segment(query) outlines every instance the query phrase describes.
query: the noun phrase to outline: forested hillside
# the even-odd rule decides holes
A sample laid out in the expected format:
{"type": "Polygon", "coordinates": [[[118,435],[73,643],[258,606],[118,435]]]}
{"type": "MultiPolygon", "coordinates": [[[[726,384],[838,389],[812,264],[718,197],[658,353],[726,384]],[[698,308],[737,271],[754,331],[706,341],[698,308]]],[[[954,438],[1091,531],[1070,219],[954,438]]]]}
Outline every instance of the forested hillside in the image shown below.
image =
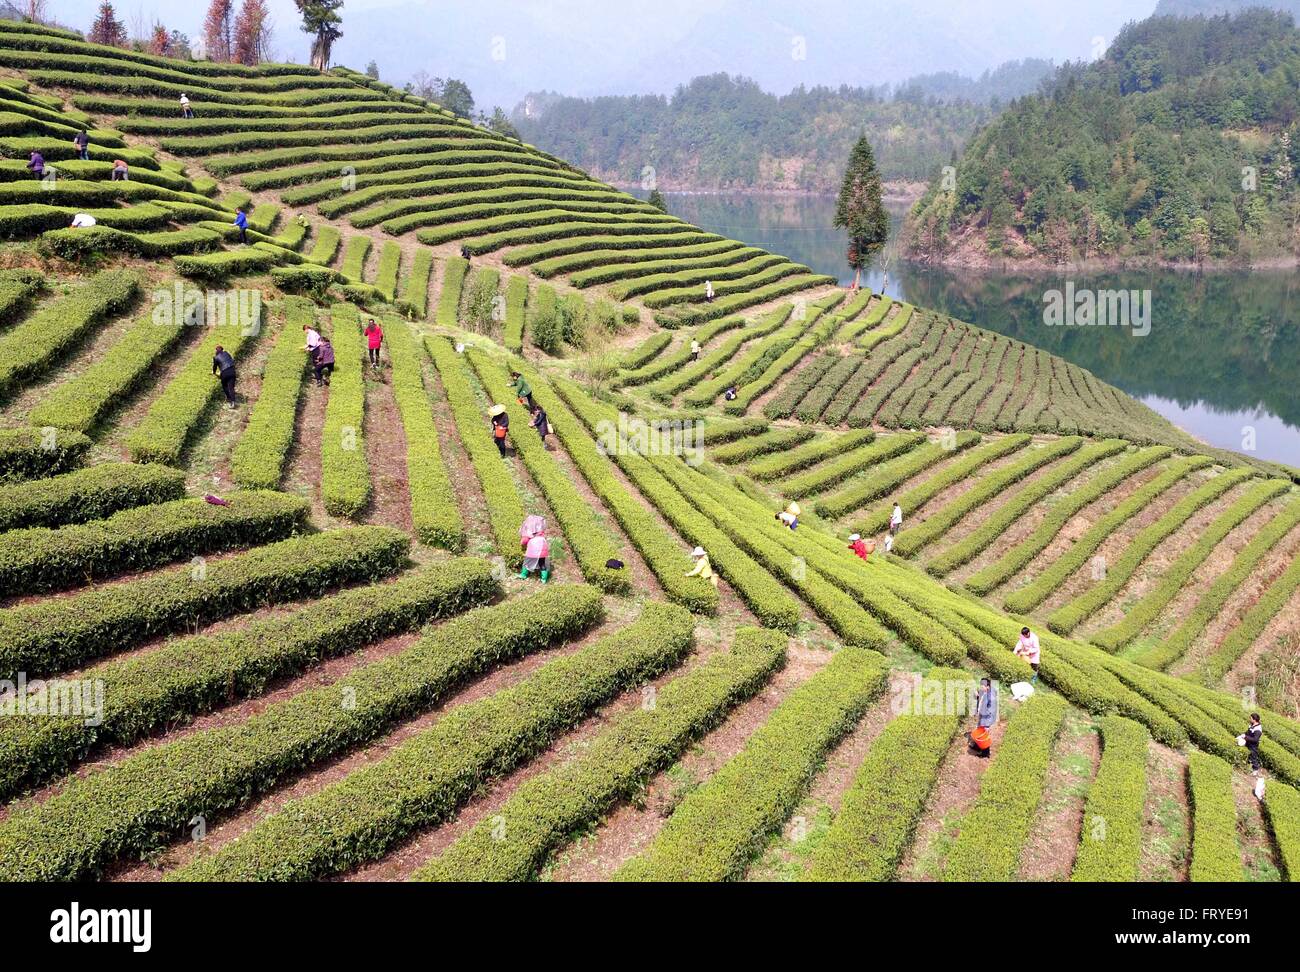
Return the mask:
{"type": "Polygon", "coordinates": [[[907,246],[914,257],[974,264],[999,259],[1060,262],[1092,258],[1187,262],[1251,262],[1292,258],[1300,248],[1300,203],[1294,182],[1300,150],[1296,121],[1300,110],[1300,33],[1288,14],[1253,9],[1234,18],[1152,18],[1125,28],[1098,63],[1061,67],[1046,93],[1021,99],[971,141],[957,167],[955,185],[937,178],[910,216],[907,246]]]}
{"type": "Polygon", "coordinates": [[[951,73],[918,76],[897,88],[799,87],[781,97],[765,91],[753,80],[720,74],[696,78],[671,96],[625,96],[582,99],[535,93],[516,111],[512,119],[525,140],[568,158],[599,177],[619,184],[640,183],[645,166],[654,167],[659,188],[670,190],[762,189],[834,192],[851,144],[864,131],[870,136],[885,181],[920,181],[948,161],[976,128],[994,118],[1001,103],[1034,90],[1051,69],[1049,62],[1028,60],[1007,64],[975,80],[951,73]]]}
{"type": "Polygon", "coordinates": [[[1287,12],[1296,17],[1300,17],[1300,0],[1159,0],[1153,16],[1200,16],[1209,17],[1227,14],[1234,14],[1252,8],[1264,8],[1287,12]]]}

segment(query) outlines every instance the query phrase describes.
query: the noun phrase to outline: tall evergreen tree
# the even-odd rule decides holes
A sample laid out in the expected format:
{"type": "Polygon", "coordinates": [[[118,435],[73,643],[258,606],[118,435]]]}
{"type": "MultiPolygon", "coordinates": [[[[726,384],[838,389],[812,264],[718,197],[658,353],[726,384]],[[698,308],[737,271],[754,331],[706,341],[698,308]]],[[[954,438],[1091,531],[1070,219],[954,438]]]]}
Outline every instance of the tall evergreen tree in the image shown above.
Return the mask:
{"type": "Polygon", "coordinates": [[[90,42],[120,47],[125,47],[127,42],[127,32],[123,23],[117,19],[114,8],[112,3],[105,0],[99,5],[99,10],[88,37],[90,42]]]}
{"type": "Polygon", "coordinates": [[[662,212],[667,213],[667,207],[665,199],[663,195],[657,187],[650,192],[647,202],[651,205],[657,208],[662,212]]]}
{"type": "Polygon", "coordinates": [[[495,106],[492,114],[483,116],[482,123],[496,133],[517,139],[520,137],[518,131],[500,106],[495,106]]]}
{"type": "Polygon", "coordinates": [[[367,65],[365,69],[366,76],[374,80],[379,80],[380,76],[379,69],[376,61],[372,59],[367,65]]]}
{"type": "Polygon", "coordinates": [[[449,78],[438,83],[439,90],[436,98],[442,106],[462,117],[468,118],[472,117],[475,102],[470,89],[466,82],[453,78],[449,78]]]}
{"type": "Polygon", "coordinates": [[[312,66],[322,71],[327,69],[330,63],[333,43],[343,36],[340,28],[341,18],[338,11],[343,5],[343,0],[295,0],[295,4],[302,17],[302,30],[312,36],[311,57],[312,66]]]}
{"type": "Polygon", "coordinates": [[[188,35],[178,30],[171,30],[167,43],[168,56],[188,60],[193,58],[193,53],[188,35]]]}
{"type": "Polygon", "coordinates": [[[846,230],[848,236],[847,261],[855,271],[854,290],[859,286],[861,272],[884,246],[888,238],[889,220],[882,202],[882,186],[873,151],[867,137],[863,134],[853,147],[839,193],[833,226],[846,230]]]}

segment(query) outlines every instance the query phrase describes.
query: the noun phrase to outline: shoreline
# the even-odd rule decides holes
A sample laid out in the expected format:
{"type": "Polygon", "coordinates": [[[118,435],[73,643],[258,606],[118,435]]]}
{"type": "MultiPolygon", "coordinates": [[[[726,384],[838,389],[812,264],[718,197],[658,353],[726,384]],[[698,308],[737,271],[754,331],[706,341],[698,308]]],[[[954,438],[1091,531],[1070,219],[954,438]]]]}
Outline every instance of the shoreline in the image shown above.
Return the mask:
{"type": "Polygon", "coordinates": [[[1218,260],[1209,260],[1202,262],[1166,261],[1145,257],[1090,258],[1083,260],[1057,262],[1040,258],[1012,259],[977,258],[956,254],[949,257],[936,257],[917,254],[904,248],[900,252],[901,259],[916,267],[941,269],[951,273],[990,274],[1005,276],[1040,277],[1065,273],[1094,274],[1150,271],[1179,273],[1193,276],[1205,273],[1273,273],[1300,269],[1300,255],[1279,255],[1245,262],[1218,260]]]}
{"type": "MultiPolygon", "coordinates": [[[[834,189],[816,190],[793,188],[677,188],[661,187],[659,191],[669,196],[744,196],[782,198],[794,197],[836,199],[837,193],[834,189]]],[[[921,196],[924,190],[924,184],[900,182],[883,182],[882,202],[889,204],[909,206],[921,196]]],[[[634,191],[641,188],[638,183],[623,181],[602,180],[615,188],[624,191],[634,191]]]]}

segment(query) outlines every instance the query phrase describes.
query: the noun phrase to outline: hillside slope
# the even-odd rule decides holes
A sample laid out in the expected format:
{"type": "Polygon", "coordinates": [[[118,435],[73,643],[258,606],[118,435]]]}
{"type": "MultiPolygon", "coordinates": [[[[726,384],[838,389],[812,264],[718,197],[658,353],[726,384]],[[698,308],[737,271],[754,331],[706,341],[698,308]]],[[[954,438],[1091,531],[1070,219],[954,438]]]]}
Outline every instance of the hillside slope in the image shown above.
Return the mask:
{"type": "MultiPolygon", "coordinates": [[[[468,129],[340,71],[324,76],[291,66],[141,64],[153,77],[122,74],[123,52],[64,50],[58,75],[10,64],[35,52],[3,24],[13,146],[38,145],[64,174],[39,183],[11,160],[0,217],[10,236],[0,273],[0,680],[28,675],[23,713],[0,710],[0,880],[815,880],[1298,879],[1294,808],[1300,800],[1300,722],[1286,667],[1300,633],[1300,488],[1273,468],[1207,454],[1149,410],[1045,352],[877,295],[808,285],[783,298],[751,279],[711,304],[671,295],[734,241],[675,242],[677,231],[519,241],[572,220],[480,233],[475,219],[438,244],[352,221],[373,206],[488,205],[458,180],[501,177],[531,195],[533,172],[579,184],[585,214],[616,216],[620,202],[558,160],[468,129]],[[967,699],[983,674],[1007,685],[1033,676],[1011,649],[1025,623],[1043,636],[1037,693],[1023,704],[1005,692],[990,761],[966,755],[967,699]],[[423,161],[436,185],[393,199],[340,183],[380,158],[405,173],[423,161]],[[1269,801],[1255,803],[1244,764],[1242,692],[1257,684],[1269,801]],[[377,105],[407,151],[347,161],[373,143],[345,141],[377,105]],[[847,547],[851,531],[880,540],[894,499],[907,511],[893,551],[862,560],[847,547]],[[50,679],[101,687],[99,718],[41,695],[50,679]],[[173,129],[170,96],[181,83],[218,134],[173,129]],[[307,326],[333,340],[334,373],[316,383],[302,351],[307,326]],[[521,530],[533,515],[548,523],[546,565],[526,563],[521,530]],[[238,366],[234,408],[226,408],[211,365],[219,343],[238,366]],[[254,243],[238,246],[228,221],[253,190],[254,243]],[[68,131],[92,127],[92,160],[69,160],[68,131]],[[56,228],[84,205],[102,217],[94,230],[56,228]],[[376,366],[361,327],[372,317],[385,331],[376,366]],[[495,402],[510,420],[499,450],[486,417],[495,402]],[[532,429],[525,394],[547,411],[550,435],[532,429]],[[793,500],[802,505],[797,531],[773,518],[793,500]],[[131,182],[108,182],[114,159],[131,160],[131,182]],[[1101,813],[1113,838],[1099,843],[1085,820],[1101,813]],[[655,259],[621,260],[653,235],[655,259]],[[158,103],[134,116],[113,99],[158,103]],[[691,567],[702,546],[714,577],[691,567]],[[328,127],[334,107],[353,127],[328,127]]],[[[759,251],[736,259],[740,282],[782,262],[759,251]]]]}
{"type": "Polygon", "coordinates": [[[1300,34],[1289,15],[1253,9],[1234,18],[1154,18],[1127,26],[1097,63],[1063,66],[1049,94],[1021,99],[969,143],[956,167],[955,185],[935,182],[909,215],[906,247],[918,259],[977,264],[1000,261],[1040,264],[1082,261],[1152,261],[1190,264],[1292,261],[1300,251],[1300,200],[1295,177],[1300,159],[1298,75],[1300,71],[1300,34]]]}

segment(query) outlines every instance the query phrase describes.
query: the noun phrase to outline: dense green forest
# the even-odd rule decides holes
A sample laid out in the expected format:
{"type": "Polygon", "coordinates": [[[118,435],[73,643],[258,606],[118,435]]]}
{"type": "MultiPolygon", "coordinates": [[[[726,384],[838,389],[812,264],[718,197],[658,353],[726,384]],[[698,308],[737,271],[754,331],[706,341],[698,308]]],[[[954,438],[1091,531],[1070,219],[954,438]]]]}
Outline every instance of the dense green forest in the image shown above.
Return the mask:
{"type": "Polygon", "coordinates": [[[972,79],[949,73],[918,76],[895,88],[800,87],[782,96],[766,92],[753,81],[724,74],[697,77],[670,96],[612,96],[582,99],[543,93],[530,95],[511,117],[523,138],[547,151],[569,159],[601,178],[624,184],[642,184],[645,167],[653,168],[660,189],[794,189],[834,193],[853,142],[865,131],[871,141],[885,181],[919,181],[951,159],[977,127],[990,121],[1005,102],[1035,89],[1053,70],[1049,61],[1029,60],[1011,63],[972,79]]]}
{"type": "Polygon", "coordinates": [[[1195,18],[1161,17],[1126,26],[1100,61],[1062,66],[1041,94],[1020,99],[971,139],[951,177],[938,174],[909,217],[905,245],[911,256],[976,263],[989,257],[1062,261],[1111,256],[1180,262],[1245,261],[1284,257],[1300,252],[1300,201],[1295,178],[1300,159],[1300,34],[1289,14],[1256,9],[1231,17],[1195,18]]]}
{"type": "Polygon", "coordinates": [[[1300,0],[1159,0],[1152,15],[1157,16],[1203,16],[1207,17],[1240,12],[1250,8],[1259,7],[1288,12],[1300,19],[1300,0]]]}

